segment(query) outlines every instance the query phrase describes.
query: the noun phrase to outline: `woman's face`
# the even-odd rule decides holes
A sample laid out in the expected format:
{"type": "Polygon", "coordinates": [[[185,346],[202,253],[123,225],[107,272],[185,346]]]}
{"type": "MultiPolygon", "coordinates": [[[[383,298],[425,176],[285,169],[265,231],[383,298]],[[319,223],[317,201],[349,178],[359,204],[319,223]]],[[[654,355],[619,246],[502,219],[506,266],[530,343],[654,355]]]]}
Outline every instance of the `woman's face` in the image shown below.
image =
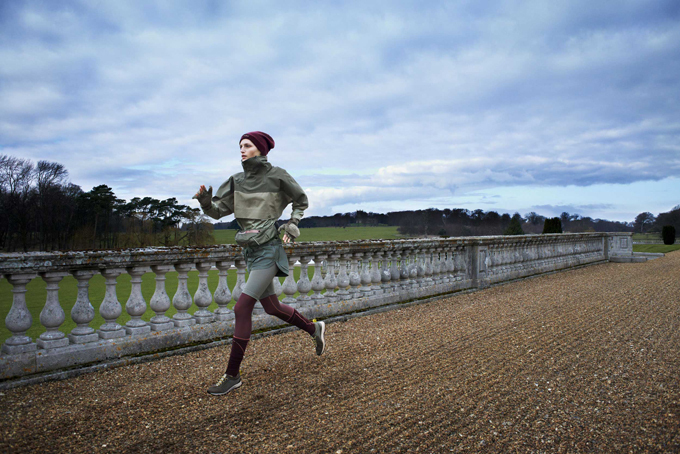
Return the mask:
{"type": "Polygon", "coordinates": [[[248,139],[243,139],[240,143],[241,160],[244,161],[251,158],[255,156],[260,156],[261,154],[254,144],[248,139]]]}

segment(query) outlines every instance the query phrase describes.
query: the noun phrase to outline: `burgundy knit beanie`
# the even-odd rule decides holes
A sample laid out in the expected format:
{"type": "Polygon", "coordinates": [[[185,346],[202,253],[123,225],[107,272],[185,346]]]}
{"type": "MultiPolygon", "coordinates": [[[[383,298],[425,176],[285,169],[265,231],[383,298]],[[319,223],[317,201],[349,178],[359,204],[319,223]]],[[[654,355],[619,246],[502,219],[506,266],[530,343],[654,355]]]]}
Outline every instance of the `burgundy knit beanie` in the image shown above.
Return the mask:
{"type": "Polygon", "coordinates": [[[263,132],[259,131],[254,131],[243,134],[243,135],[239,141],[239,145],[243,139],[249,139],[256,147],[260,152],[262,156],[266,156],[270,150],[274,148],[275,144],[273,138],[269,135],[263,132]]]}

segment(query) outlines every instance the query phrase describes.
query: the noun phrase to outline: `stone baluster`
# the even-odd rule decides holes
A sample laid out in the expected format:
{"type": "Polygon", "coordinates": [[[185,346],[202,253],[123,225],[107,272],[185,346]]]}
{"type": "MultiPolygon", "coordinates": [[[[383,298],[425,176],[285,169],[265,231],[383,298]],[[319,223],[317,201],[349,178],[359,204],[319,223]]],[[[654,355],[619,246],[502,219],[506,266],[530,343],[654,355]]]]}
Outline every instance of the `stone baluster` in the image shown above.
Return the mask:
{"type": "Polygon", "coordinates": [[[485,260],[486,266],[486,271],[487,279],[493,279],[493,275],[495,271],[494,268],[494,259],[497,251],[494,244],[489,244],[487,247],[487,251],[485,260]]]}
{"type": "Polygon", "coordinates": [[[340,267],[337,279],[338,292],[336,294],[338,300],[344,300],[348,299],[350,294],[348,290],[348,286],[350,285],[350,278],[347,272],[347,264],[348,260],[351,260],[351,254],[344,254],[339,256],[340,267]]]}
{"type": "Polygon", "coordinates": [[[5,276],[12,286],[13,299],[11,308],[5,319],[5,327],[13,334],[3,345],[2,352],[10,354],[32,352],[37,350],[37,346],[26,333],[32,326],[32,316],[27,308],[25,295],[26,291],[26,286],[32,279],[36,277],[36,273],[18,273],[5,276]]]}
{"type": "Polygon", "coordinates": [[[441,283],[440,272],[440,246],[437,246],[431,249],[431,255],[432,259],[431,264],[431,268],[432,272],[430,276],[432,280],[434,285],[437,285],[441,283]]]}
{"type": "Polygon", "coordinates": [[[453,245],[451,249],[451,263],[449,266],[451,270],[450,277],[451,275],[451,281],[455,281],[459,280],[458,278],[458,274],[460,266],[458,263],[458,256],[463,254],[463,250],[461,246],[457,245],[453,245]]]}
{"type": "Polygon", "coordinates": [[[320,292],[325,289],[325,284],[324,280],[322,276],[322,263],[324,259],[328,256],[324,254],[315,254],[314,261],[314,272],[311,284],[313,292],[312,298],[316,304],[320,303],[324,299],[324,295],[320,292]]]}
{"type": "Polygon", "coordinates": [[[451,270],[449,269],[450,265],[451,257],[451,248],[449,245],[445,245],[441,250],[441,256],[440,265],[439,269],[441,282],[447,284],[451,282],[451,270]]]}
{"type": "Polygon", "coordinates": [[[45,332],[41,334],[37,340],[37,346],[44,349],[48,349],[67,346],[69,341],[65,334],[58,329],[65,320],[65,313],[60,304],[58,295],[59,287],[59,282],[69,273],[65,272],[45,272],[40,274],[46,285],[46,303],[40,315],[40,322],[46,328],[45,332]]]}
{"type": "Polygon", "coordinates": [[[371,286],[373,290],[373,294],[378,295],[383,293],[382,282],[381,263],[384,252],[382,251],[376,251],[372,253],[371,276],[371,286]]]}
{"type": "Polygon", "coordinates": [[[308,306],[312,300],[308,294],[312,287],[308,274],[308,265],[312,258],[311,256],[300,257],[300,277],[297,284],[297,287],[300,294],[298,300],[300,306],[308,306]]]}
{"type": "Polygon", "coordinates": [[[392,262],[393,250],[388,250],[384,253],[385,257],[383,261],[380,269],[381,283],[381,289],[382,293],[390,293],[391,289],[391,268],[390,266],[392,262]]]}
{"type": "Polygon", "coordinates": [[[362,297],[369,296],[373,294],[371,286],[372,278],[371,273],[369,269],[369,263],[372,257],[372,253],[368,252],[362,254],[363,258],[362,259],[361,276],[360,274],[361,282],[361,287],[360,289],[362,297]]]}
{"type": "Polygon", "coordinates": [[[105,323],[99,328],[98,333],[99,337],[103,339],[112,339],[124,337],[126,333],[125,329],[117,322],[118,317],[122,314],[122,305],[118,299],[116,291],[117,279],[125,270],[121,268],[109,268],[100,270],[100,271],[105,280],[106,291],[105,296],[99,308],[99,312],[105,323]]]}
{"type": "Polygon", "coordinates": [[[71,311],[71,317],[77,326],[69,333],[68,337],[71,343],[79,344],[93,342],[99,340],[99,335],[88,325],[94,319],[95,311],[89,300],[89,280],[98,272],[94,270],[79,270],[71,272],[77,281],[78,292],[76,301],[71,311]]]}
{"type": "Polygon", "coordinates": [[[434,272],[433,263],[433,248],[424,248],[423,251],[423,281],[424,285],[429,286],[434,285],[434,281],[433,276],[434,272]]]}
{"type": "Polygon", "coordinates": [[[149,305],[155,314],[150,320],[149,324],[151,331],[162,331],[170,329],[174,327],[173,321],[165,314],[172,304],[165,288],[166,278],[166,274],[173,269],[172,265],[152,265],[151,268],[155,276],[155,290],[149,303],[149,305]]]}
{"type": "Polygon", "coordinates": [[[456,280],[459,281],[466,279],[468,272],[468,266],[466,258],[467,254],[467,248],[463,245],[459,245],[456,249],[456,255],[455,257],[457,265],[456,268],[456,280]]]}
{"type": "Polygon", "coordinates": [[[407,249],[405,249],[401,257],[400,278],[401,289],[410,289],[413,283],[410,278],[410,272],[411,268],[410,259],[410,251],[407,249]]]}
{"type": "Polygon", "coordinates": [[[214,321],[214,315],[207,309],[212,303],[213,298],[208,285],[208,272],[212,267],[212,263],[208,262],[199,262],[195,264],[198,274],[199,281],[197,289],[194,295],[194,303],[198,308],[193,315],[196,320],[197,324],[205,324],[214,321]]]}
{"type": "Polygon", "coordinates": [[[234,312],[227,307],[233,297],[228,286],[228,272],[232,265],[233,261],[217,261],[215,266],[218,270],[218,285],[214,295],[214,299],[218,307],[215,311],[214,316],[217,321],[228,321],[234,319],[234,312]]]}
{"type": "Polygon", "coordinates": [[[425,270],[424,261],[424,251],[421,247],[417,252],[417,255],[414,255],[414,259],[416,276],[414,276],[416,280],[417,287],[422,287],[424,283],[425,270]]]}
{"type": "Polygon", "coordinates": [[[391,262],[390,275],[391,273],[390,286],[390,292],[398,292],[399,290],[401,274],[400,271],[401,249],[402,248],[398,248],[393,251],[393,256],[391,262]]]}
{"type": "Polygon", "coordinates": [[[172,320],[176,328],[195,325],[197,321],[187,312],[192,304],[192,299],[187,287],[188,273],[192,266],[191,264],[183,263],[173,265],[178,273],[178,287],[172,301],[173,305],[177,311],[172,320]]]}
{"type": "Polygon", "coordinates": [[[148,333],[152,330],[148,323],[141,319],[142,315],[146,312],[147,304],[141,292],[142,276],[147,271],[147,267],[131,267],[126,269],[130,275],[131,291],[130,295],[126,303],[125,308],[131,319],[126,323],[125,328],[128,335],[139,335],[148,333]]]}
{"type": "Polygon", "coordinates": [[[335,268],[337,261],[339,257],[339,254],[330,254],[327,263],[327,270],[326,277],[324,282],[326,290],[325,294],[327,301],[337,301],[338,299],[335,290],[338,285],[338,282],[335,273],[335,268]]]}
{"type": "Polygon", "coordinates": [[[294,265],[298,260],[298,256],[288,256],[289,268],[289,275],[285,278],[282,289],[284,294],[286,295],[282,302],[295,308],[297,308],[297,300],[294,296],[297,291],[297,284],[294,277],[294,265]]]}
{"type": "Polygon", "coordinates": [[[361,284],[361,277],[359,273],[359,260],[362,255],[361,252],[357,254],[349,254],[346,256],[350,257],[351,261],[349,281],[351,287],[349,290],[350,298],[354,298],[359,297],[359,287],[361,284]]]}
{"type": "Polygon", "coordinates": [[[243,291],[243,288],[245,284],[246,264],[245,260],[239,259],[235,261],[235,265],[237,272],[237,278],[232,294],[235,301],[238,301],[243,291]]]}

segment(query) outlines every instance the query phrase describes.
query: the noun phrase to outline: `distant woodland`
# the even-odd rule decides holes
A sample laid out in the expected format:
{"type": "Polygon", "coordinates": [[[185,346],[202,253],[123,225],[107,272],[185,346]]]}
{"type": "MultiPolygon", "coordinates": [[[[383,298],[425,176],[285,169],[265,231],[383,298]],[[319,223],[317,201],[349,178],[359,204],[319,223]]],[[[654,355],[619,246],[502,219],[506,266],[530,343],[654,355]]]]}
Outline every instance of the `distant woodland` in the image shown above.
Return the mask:
{"type": "MultiPolygon", "coordinates": [[[[205,245],[214,243],[213,229],[239,228],[235,221],[214,224],[198,209],[179,204],[175,198],[160,200],[149,197],[136,197],[129,201],[119,199],[107,185],[99,185],[87,191],[69,181],[67,168],[56,162],[40,161],[36,164],[29,160],[0,154],[0,249],[7,251],[105,249],[152,246],[205,245]]],[[[471,236],[511,234],[541,234],[547,218],[534,212],[523,215],[479,210],[429,208],[424,210],[390,212],[386,214],[359,211],[329,216],[315,216],[304,218],[300,224],[300,228],[390,225],[398,227],[399,233],[416,236],[471,236]]],[[[672,225],[680,232],[680,205],[668,212],[656,216],[649,212],[640,213],[633,222],[618,222],[591,218],[565,212],[550,221],[558,220],[563,232],[579,232],[632,231],[644,233],[661,231],[663,225],[672,225]]]]}
{"type": "Polygon", "coordinates": [[[153,245],[201,245],[213,243],[212,225],[199,209],[179,204],[175,198],[160,200],[149,197],[134,198],[128,202],[116,197],[111,188],[105,185],[97,186],[86,192],[68,180],[68,171],[60,163],[40,161],[35,165],[29,160],[0,154],[0,248],[5,251],[105,249],[114,248],[143,247],[153,245]]]}

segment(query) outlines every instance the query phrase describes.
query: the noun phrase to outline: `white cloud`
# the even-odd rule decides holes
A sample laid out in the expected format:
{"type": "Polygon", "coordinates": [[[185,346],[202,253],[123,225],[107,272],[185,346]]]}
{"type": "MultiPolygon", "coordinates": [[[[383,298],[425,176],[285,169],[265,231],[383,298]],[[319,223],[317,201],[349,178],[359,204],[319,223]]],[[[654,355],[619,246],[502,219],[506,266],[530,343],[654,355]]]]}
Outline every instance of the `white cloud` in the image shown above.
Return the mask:
{"type": "Polygon", "coordinates": [[[70,170],[73,181],[87,189],[98,184],[110,184],[119,197],[176,197],[187,202],[200,183],[217,185],[239,169],[237,142],[243,131],[265,129],[277,140],[271,161],[288,169],[310,192],[312,215],[359,203],[390,209],[396,204],[488,203],[469,195],[479,190],[503,191],[535,185],[557,188],[664,180],[680,171],[680,112],[676,101],[680,96],[680,13],[674,1],[625,1],[613,5],[588,2],[520,2],[500,0],[489,4],[386,2],[327,4],[256,2],[235,4],[201,1],[190,3],[113,1],[3,4],[0,14],[0,153],[61,162],[70,170]]]}

